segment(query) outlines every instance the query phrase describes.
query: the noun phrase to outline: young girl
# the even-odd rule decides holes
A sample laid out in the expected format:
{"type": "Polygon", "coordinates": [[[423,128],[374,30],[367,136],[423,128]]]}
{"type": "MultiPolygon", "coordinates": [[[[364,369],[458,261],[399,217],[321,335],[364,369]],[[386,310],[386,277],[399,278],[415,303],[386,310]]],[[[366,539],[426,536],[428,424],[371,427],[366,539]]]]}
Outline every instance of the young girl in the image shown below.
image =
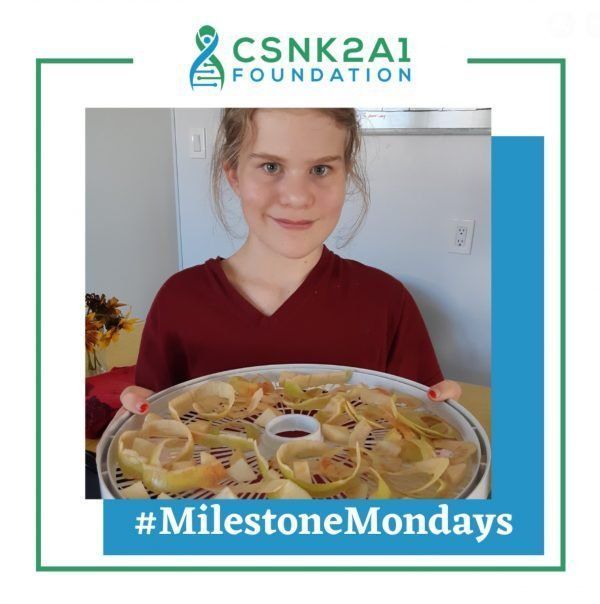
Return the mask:
{"type": "Polygon", "coordinates": [[[398,280],[383,272],[353,260],[343,259],[323,245],[340,218],[349,180],[363,196],[363,212],[356,224],[358,228],[368,205],[367,187],[357,160],[360,138],[356,114],[353,109],[227,109],[223,114],[213,160],[213,195],[217,214],[227,229],[221,204],[220,187],[222,174],[240,200],[249,235],[240,249],[228,258],[215,258],[171,276],[158,292],[146,320],[136,371],[136,385],[126,388],[120,397],[125,408],[134,413],[147,413],[150,394],[195,377],[248,366],[284,363],[325,363],[373,369],[401,376],[430,386],[429,399],[439,401],[460,396],[460,385],[443,378],[422,317],[411,295],[398,280]]]}

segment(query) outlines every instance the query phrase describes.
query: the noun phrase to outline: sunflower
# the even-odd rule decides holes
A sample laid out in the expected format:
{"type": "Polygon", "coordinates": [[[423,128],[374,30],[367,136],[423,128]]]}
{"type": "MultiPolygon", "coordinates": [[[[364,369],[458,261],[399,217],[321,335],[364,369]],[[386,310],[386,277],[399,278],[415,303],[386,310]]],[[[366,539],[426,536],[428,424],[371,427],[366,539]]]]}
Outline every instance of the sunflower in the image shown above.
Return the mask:
{"type": "Polygon", "coordinates": [[[121,314],[118,309],[126,305],[125,303],[121,303],[116,297],[112,297],[105,302],[105,313],[112,316],[121,314]]]}
{"type": "Polygon", "coordinates": [[[102,327],[102,322],[95,320],[95,313],[89,311],[86,315],[85,338],[86,351],[91,352],[94,348],[94,347],[98,342],[100,335],[100,331],[102,327]]]}
{"type": "Polygon", "coordinates": [[[99,337],[98,344],[101,348],[106,348],[112,343],[117,341],[119,337],[119,331],[117,327],[113,327],[101,332],[99,337]]]}
{"type": "Polygon", "coordinates": [[[89,311],[96,313],[97,317],[101,317],[104,319],[109,318],[120,317],[121,315],[120,307],[126,306],[126,304],[120,302],[115,296],[107,300],[105,294],[98,295],[94,293],[90,293],[85,296],[86,305],[89,311]]]}
{"type": "Polygon", "coordinates": [[[120,307],[128,306],[114,297],[107,299],[105,294],[90,293],[85,295],[86,307],[86,350],[91,353],[96,346],[104,348],[117,341],[121,330],[131,332],[139,320],[131,317],[131,309],[124,315],[120,307]]]}
{"type": "Polygon", "coordinates": [[[139,319],[135,318],[130,318],[131,308],[125,317],[121,318],[118,325],[118,329],[122,329],[127,332],[131,332],[139,321],[139,319]]]}

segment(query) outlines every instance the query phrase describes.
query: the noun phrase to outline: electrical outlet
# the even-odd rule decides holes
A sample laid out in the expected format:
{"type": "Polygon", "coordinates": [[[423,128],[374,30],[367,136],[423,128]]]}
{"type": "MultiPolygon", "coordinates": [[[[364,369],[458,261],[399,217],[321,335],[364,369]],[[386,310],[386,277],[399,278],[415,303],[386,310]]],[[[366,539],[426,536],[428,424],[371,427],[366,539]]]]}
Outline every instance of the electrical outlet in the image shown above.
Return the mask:
{"type": "Polygon", "coordinates": [[[475,221],[471,219],[467,219],[463,220],[450,220],[450,230],[449,253],[470,254],[471,252],[475,221]]]}

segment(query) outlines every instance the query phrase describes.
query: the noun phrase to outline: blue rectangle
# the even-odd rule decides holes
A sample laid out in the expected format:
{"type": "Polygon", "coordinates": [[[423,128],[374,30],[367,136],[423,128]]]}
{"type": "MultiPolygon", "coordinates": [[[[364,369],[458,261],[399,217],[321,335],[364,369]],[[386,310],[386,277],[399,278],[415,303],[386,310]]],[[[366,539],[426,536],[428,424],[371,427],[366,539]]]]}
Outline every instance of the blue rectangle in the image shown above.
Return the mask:
{"type": "MultiPolygon", "coordinates": [[[[542,554],[544,515],[543,487],[544,317],[544,237],[543,137],[492,137],[492,418],[493,494],[491,500],[397,500],[375,501],[323,500],[272,501],[228,500],[217,501],[169,500],[104,501],[104,554],[313,554],[542,554]],[[428,526],[424,534],[312,534],[238,534],[198,534],[198,513],[212,519],[216,503],[222,517],[232,514],[264,514],[268,509],[274,514],[318,514],[320,523],[329,514],[347,515],[349,506],[364,518],[371,508],[377,508],[377,516],[392,522],[397,514],[405,529],[406,514],[422,514],[428,526]],[[190,507],[195,523],[191,534],[159,534],[165,509],[172,509],[177,517],[190,507]],[[452,532],[458,514],[467,514],[471,529],[478,527],[476,514],[495,515],[489,535],[477,542],[478,532],[458,534],[452,532]],[[159,527],[150,534],[139,534],[135,527],[142,512],[155,514],[159,527]],[[442,526],[443,517],[433,515],[448,511],[450,534],[432,532],[428,522],[442,526]],[[499,534],[499,514],[510,514],[510,534],[499,534]]],[[[481,516],[479,521],[485,523],[490,517],[481,516]]]]}
{"type": "Polygon", "coordinates": [[[532,537],[532,527],[520,523],[518,532],[514,530],[511,519],[498,517],[503,512],[494,502],[483,500],[464,501],[398,500],[376,501],[354,500],[207,500],[144,500],[120,501],[105,501],[104,554],[182,554],[186,555],[271,554],[315,555],[322,554],[501,554],[524,550],[532,537]]]}
{"type": "Polygon", "coordinates": [[[492,491],[494,500],[506,508],[512,509],[530,528],[535,538],[532,542],[532,550],[543,551],[544,493],[543,485],[544,419],[544,190],[543,186],[544,168],[543,137],[492,137],[492,427],[491,444],[493,455],[492,491]]]}

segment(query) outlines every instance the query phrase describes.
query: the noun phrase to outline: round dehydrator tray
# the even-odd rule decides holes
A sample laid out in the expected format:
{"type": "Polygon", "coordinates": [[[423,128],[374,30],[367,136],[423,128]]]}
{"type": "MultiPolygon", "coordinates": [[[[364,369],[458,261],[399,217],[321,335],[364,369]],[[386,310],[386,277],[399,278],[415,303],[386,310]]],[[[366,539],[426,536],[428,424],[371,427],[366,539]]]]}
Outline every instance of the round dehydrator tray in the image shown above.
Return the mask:
{"type": "MultiPolygon", "coordinates": [[[[489,496],[491,452],[489,441],[485,431],[473,415],[456,402],[451,400],[443,403],[431,403],[427,396],[428,388],[415,382],[377,371],[334,365],[308,364],[287,364],[250,367],[217,373],[188,381],[155,394],[149,398],[150,411],[171,420],[168,405],[169,401],[183,393],[211,381],[224,381],[236,375],[248,379],[258,375],[263,381],[267,379],[277,385],[281,372],[318,373],[351,370],[352,374],[347,384],[362,384],[371,388],[380,387],[421,400],[423,410],[438,416],[456,428],[464,441],[472,442],[476,447],[474,459],[470,466],[471,471],[454,498],[484,499],[489,496]]],[[[125,477],[119,466],[117,451],[118,439],[124,431],[141,429],[145,417],[124,412],[118,413],[105,431],[97,447],[97,462],[102,498],[122,498],[120,491],[137,481],[125,477]]],[[[210,448],[196,444],[194,448],[194,460],[199,461],[201,451],[208,451],[228,468],[233,450],[226,447],[210,448]]],[[[215,497],[213,491],[199,489],[175,494],[174,498],[207,499],[215,497]]],[[[374,429],[369,435],[364,448],[372,448],[376,441],[387,431],[374,429]]],[[[245,460],[259,474],[257,461],[254,453],[245,453],[245,460]]],[[[183,423],[187,424],[199,418],[193,411],[180,418],[183,423]]],[[[225,418],[211,422],[225,429],[228,423],[238,421],[225,418]]],[[[264,493],[239,494],[240,499],[265,497],[264,493]]],[[[284,413],[298,413],[279,402],[276,409],[284,413]]],[[[244,418],[245,422],[253,423],[261,413],[244,418]]],[[[238,484],[231,479],[221,483],[223,487],[238,484]]],[[[330,498],[347,498],[343,491],[330,498]]],[[[320,386],[323,390],[329,390],[336,385],[320,386]]],[[[156,497],[158,493],[149,492],[151,497],[156,497]]],[[[347,426],[352,427],[355,422],[347,422],[347,426]]],[[[303,414],[314,414],[310,411],[302,411],[303,414]]]]}

